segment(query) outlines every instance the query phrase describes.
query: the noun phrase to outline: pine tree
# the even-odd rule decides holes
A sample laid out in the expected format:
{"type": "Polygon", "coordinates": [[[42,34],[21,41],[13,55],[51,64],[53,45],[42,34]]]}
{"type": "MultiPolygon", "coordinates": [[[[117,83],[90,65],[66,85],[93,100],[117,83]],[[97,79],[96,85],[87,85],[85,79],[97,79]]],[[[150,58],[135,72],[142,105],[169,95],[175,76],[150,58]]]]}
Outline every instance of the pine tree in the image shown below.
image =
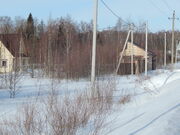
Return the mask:
{"type": "Polygon", "coordinates": [[[31,52],[29,52],[30,56],[30,66],[32,71],[31,76],[33,79],[34,77],[34,65],[36,62],[36,58],[35,60],[36,55],[35,46],[35,32],[34,21],[31,13],[30,13],[27,20],[26,32],[25,36],[26,34],[26,40],[28,44],[28,48],[30,49],[27,49],[31,52]]]}
{"type": "Polygon", "coordinates": [[[34,22],[33,18],[31,13],[30,13],[27,20],[26,32],[26,36],[27,40],[31,40],[34,36],[35,31],[34,22]]]}

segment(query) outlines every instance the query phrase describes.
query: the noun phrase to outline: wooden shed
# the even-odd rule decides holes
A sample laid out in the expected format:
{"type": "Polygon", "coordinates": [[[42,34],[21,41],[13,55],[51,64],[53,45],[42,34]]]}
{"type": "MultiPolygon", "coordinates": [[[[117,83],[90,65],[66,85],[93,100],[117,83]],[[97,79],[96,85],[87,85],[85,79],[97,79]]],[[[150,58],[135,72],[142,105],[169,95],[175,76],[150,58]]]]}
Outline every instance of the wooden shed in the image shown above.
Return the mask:
{"type": "MultiPolygon", "coordinates": [[[[144,72],[145,70],[145,49],[141,47],[140,48],[137,44],[133,44],[133,46],[129,41],[127,44],[127,46],[123,54],[123,55],[120,67],[118,71],[118,74],[124,75],[127,74],[131,74],[131,48],[133,51],[133,60],[134,70],[134,74],[138,74],[144,72]],[[132,45],[132,49],[131,46],[131,44],[132,45]]],[[[149,51],[148,52],[148,70],[155,70],[156,68],[156,56],[153,52],[149,51]]]]}

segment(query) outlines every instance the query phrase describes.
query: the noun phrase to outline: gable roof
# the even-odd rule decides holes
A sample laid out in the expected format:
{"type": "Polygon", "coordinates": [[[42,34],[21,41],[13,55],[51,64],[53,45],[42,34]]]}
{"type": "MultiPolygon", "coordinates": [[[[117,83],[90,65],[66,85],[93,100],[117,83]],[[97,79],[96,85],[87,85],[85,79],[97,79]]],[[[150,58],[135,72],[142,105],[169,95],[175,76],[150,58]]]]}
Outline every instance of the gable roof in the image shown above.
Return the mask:
{"type": "MultiPolygon", "coordinates": [[[[19,55],[20,44],[20,40],[22,39],[20,34],[0,34],[0,40],[4,45],[10,52],[14,57],[18,57],[19,55]]],[[[27,51],[24,46],[23,44],[23,53],[21,54],[23,58],[24,57],[28,57],[28,55],[27,51]]]]}
{"type": "MultiPolygon", "coordinates": [[[[153,51],[149,51],[148,49],[148,55],[150,55],[154,57],[157,56],[153,51]]],[[[140,46],[136,43],[133,43],[133,45],[139,47],[139,48],[144,50],[145,52],[145,48],[144,48],[140,46]]],[[[131,42],[128,42],[128,44],[131,44],[131,42]]]]}

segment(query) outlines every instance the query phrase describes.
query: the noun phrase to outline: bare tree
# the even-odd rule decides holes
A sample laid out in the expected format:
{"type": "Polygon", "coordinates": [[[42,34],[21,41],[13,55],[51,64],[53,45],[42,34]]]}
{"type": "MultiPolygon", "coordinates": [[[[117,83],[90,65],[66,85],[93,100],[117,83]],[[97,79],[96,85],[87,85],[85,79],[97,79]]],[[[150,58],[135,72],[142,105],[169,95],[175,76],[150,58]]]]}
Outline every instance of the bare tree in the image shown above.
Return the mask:
{"type": "Polygon", "coordinates": [[[6,78],[5,77],[6,81],[6,86],[10,96],[10,98],[15,98],[16,94],[19,92],[20,88],[20,83],[22,80],[22,72],[20,72],[20,69],[17,63],[18,62],[15,62],[13,67],[13,71],[5,74],[6,78]]]}
{"type": "Polygon", "coordinates": [[[3,34],[9,34],[13,32],[14,31],[13,26],[13,22],[10,17],[6,16],[2,16],[4,17],[0,17],[0,32],[3,34]]]}

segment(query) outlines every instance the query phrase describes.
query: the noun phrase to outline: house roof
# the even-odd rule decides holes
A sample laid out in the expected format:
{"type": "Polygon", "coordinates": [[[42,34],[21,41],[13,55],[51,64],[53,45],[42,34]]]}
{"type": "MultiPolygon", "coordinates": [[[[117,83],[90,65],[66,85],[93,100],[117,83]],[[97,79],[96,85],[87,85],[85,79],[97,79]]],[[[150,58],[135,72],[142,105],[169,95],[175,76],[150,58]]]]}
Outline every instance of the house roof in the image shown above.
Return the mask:
{"type": "MultiPolygon", "coordinates": [[[[20,34],[0,34],[0,40],[4,45],[10,52],[14,57],[18,57],[19,55],[20,44],[21,36],[20,34]]],[[[23,53],[20,55],[23,57],[28,57],[28,54],[26,49],[25,48],[24,46],[23,53]]]]}
{"type": "MultiPolygon", "coordinates": [[[[150,55],[154,57],[157,56],[153,51],[148,50],[148,55],[150,55]]],[[[136,43],[134,43],[132,44],[144,50],[145,52],[145,48],[144,48],[140,46],[136,43]]],[[[131,45],[131,42],[127,42],[130,43],[131,45]]]]}

